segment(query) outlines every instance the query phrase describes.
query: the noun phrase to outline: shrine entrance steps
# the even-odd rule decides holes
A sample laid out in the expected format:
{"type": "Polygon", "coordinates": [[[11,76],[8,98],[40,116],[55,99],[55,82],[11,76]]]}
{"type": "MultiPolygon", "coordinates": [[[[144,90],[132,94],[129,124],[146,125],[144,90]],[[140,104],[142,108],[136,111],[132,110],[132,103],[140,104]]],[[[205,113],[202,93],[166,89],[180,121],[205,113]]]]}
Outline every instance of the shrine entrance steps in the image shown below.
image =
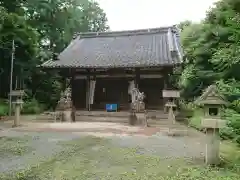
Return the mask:
{"type": "MultiPolygon", "coordinates": [[[[120,111],[122,112],[115,112],[97,111],[77,111],[76,114],[76,118],[75,118],[77,122],[103,122],[122,123],[129,123],[129,112],[125,111],[126,112],[120,111]]],[[[164,111],[162,110],[149,110],[147,114],[148,118],[148,124],[151,126],[158,126],[167,125],[167,126],[171,124],[172,123],[168,121],[168,114],[164,113],[164,111]]]]}

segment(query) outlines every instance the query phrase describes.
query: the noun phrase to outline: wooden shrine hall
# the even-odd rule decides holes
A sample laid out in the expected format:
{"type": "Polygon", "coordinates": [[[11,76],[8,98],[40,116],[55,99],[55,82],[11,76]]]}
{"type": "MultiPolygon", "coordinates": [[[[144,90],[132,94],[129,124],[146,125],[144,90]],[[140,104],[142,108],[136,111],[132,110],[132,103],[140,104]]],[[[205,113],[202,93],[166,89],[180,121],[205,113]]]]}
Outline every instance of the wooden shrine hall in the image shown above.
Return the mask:
{"type": "Polygon", "coordinates": [[[58,69],[65,73],[66,78],[71,78],[72,99],[74,107],[78,110],[105,110],[107,104],[115,104],[118,111],[128,110],[131,102],[131,97],[130,92],[133,87],[137,87],[140,91],[145,93],[145,97],[144,101],[146,105],[146,109],[163,109],[165,101],[162,95],[162,90],[171,89],[171,85],[169,82],[169,75],[173,72],[173,68],[181,64],[183,54],[180,44],[179,31],[175,26],[158,28],[127,31],[107,32],[96,32],[80,33],[75,37],[64,51],[60,53],[57,60],[50,60],[42,64],[41,67],[51,69],[58,69]]]}

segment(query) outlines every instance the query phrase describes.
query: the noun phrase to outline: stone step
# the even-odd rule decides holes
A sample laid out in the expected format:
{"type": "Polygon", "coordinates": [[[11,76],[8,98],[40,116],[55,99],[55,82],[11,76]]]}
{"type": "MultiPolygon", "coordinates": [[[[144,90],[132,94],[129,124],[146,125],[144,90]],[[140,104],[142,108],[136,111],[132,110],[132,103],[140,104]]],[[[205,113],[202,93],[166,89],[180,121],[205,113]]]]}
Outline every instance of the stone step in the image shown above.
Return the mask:
{"type": "MultiPolygon", "coordinates": [[[[98,111],[76,111],[76,116],[81,116],[98,117],[124,117],[128,118],[130,113],[125,111],[126,112],[114,112],[98,111]]],[[[168,118],[168,114],[167,114],[162,111],[148,111],[147,114],[148,117],[154,119],[154,118],[159,119],[166,119],[168,118]]]]}
{"type": "MultiPolygon", "coordinates": [[[[99,117],[83,116],[76,116],[76,119],[75,119],[78,123],[79,121],[84,122],[105,122],[122,123],[129,123],[129,121],[128,117],[99,117]]],[[[170,122],[166,119],[148,119],[148,124],[153,125],[168,125],[172,123],[173,122],[170,122]]]]}
{"type": "MultiPolygon", "coordinates": [[[[86,111],[84,112],[76,112],[76,116],[75,120],[78,122],[103,122],[122,123],[129,123],[129,113],[127,112],[90,112],[86,111]]],[[[165,125],[167,126],[172,124],[172,122],[169,122],[167,118],[167,114],[162,113],[157,113],[157,115],[152,112],[148,117],[148,124],[154,126],[161,125],[159,126],[165,125]]],[[[46,113],[44,114],[35,116],[32,120],[36,120],[46,122],[54,122],[54,117],[53,113],[46,113]]]]}

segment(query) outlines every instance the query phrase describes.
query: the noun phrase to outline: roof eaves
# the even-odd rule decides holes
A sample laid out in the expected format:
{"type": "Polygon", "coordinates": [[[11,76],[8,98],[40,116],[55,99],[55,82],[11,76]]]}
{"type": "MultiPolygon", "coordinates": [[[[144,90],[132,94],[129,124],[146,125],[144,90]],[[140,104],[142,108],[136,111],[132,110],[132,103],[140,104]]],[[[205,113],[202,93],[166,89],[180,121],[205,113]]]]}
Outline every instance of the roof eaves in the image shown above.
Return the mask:
{"type": "Polygon", "coordinates": [[[173,40],[174,48],[175,53],[174,54],[179,60],[182,64],[183,60],[184,56],[183,51],[180,40],[180,31],[175,25],[172,29],[173,40]]]}
{"type": "Polygon", "coordinates": [[[41,65],[40,66],[40,67],[47,68],[135,68],[150,67],[166,67],[174,65],[179,65],[179,63],[175,63],[169,64],[170,63],[162,64],[149,64],[135,65],[131,65],[131,66],[124,64],[126,65],[103,65],[105,66],[84,65],[72,64],[62,65],[55,62],[57,61],[48,60],[50,61],[47,61],[41,65]]]}
{"type": "Polygon", "coordinates": [[[49,60],[45,62],[40,65],[41,67],[48,66],[50,62],[51,64],[52,60],[49,60]]]}
{"type": "Polygon", "coordinates": [[[146,34],[151,34],[156,33],[167,32],[168,30],[174,28],[171,26],[168,27],[155,28],[143,29],[136,30],[122,31],[117,31],[101,32],[91,32],[79,33],[77,34],[81,36],[81,38],[89,38],[100,37],[104,37],[121,36],[137,35],[146,34]]]}

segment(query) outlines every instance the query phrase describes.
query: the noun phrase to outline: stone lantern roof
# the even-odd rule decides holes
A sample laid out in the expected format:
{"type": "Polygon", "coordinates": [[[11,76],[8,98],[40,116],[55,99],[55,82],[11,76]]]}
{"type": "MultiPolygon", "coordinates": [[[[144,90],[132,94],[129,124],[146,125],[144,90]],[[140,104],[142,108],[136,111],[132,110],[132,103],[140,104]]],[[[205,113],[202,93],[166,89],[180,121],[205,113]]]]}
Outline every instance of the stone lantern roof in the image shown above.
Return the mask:
{"type": "Polygon", "coordinates": [[[217,86],[215,85],[211,85],[207,88],[206,88],[202,95],[196,100],[196,104],[201,105],[226,105],[227,103],[227,102],[223,96],[221,95],[217,89],[217,86]]]}

